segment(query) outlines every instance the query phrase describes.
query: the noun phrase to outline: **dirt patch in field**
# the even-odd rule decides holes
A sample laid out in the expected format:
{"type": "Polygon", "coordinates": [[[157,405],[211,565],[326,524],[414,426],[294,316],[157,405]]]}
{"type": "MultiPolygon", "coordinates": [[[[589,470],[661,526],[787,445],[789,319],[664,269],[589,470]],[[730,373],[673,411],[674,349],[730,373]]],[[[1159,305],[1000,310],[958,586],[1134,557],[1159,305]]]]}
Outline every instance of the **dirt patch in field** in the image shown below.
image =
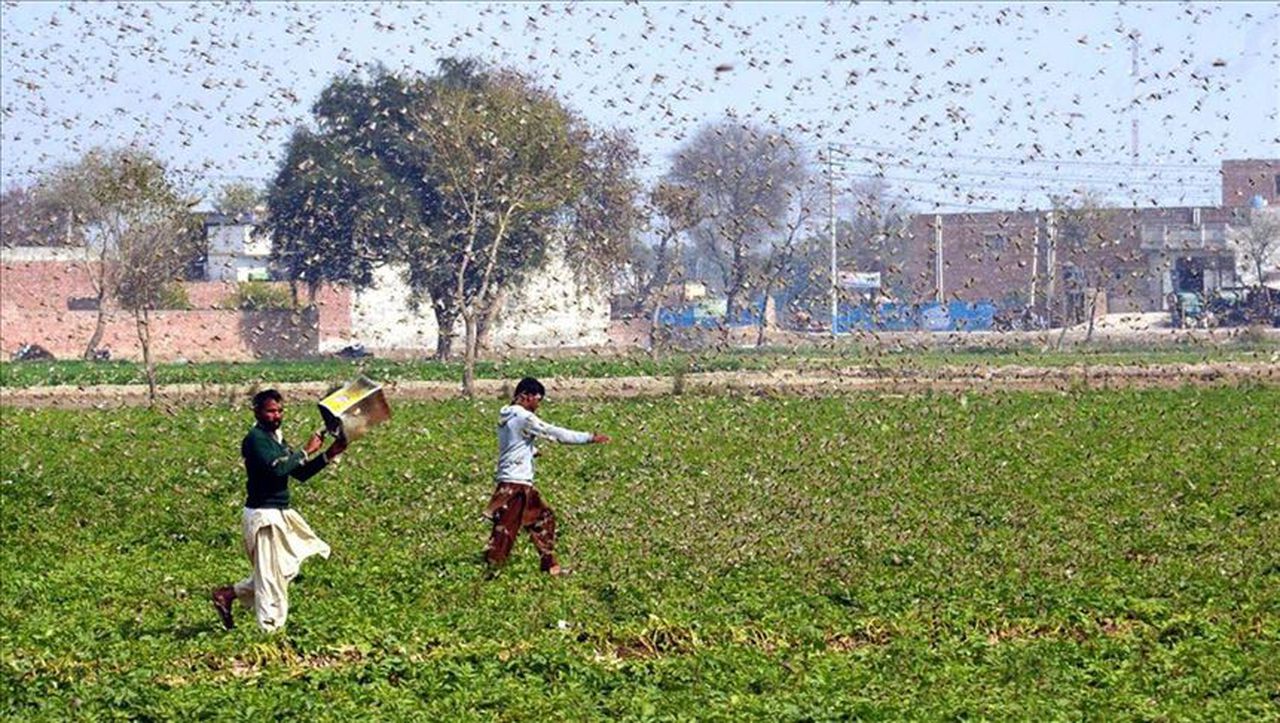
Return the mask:
{"type": "MultiPolygon", "coordinates": [[[[837,369],[712,372],[659,377],[545,378],[550,396],[560,399],[657,397],[674,394],[783,395],[818,396],[863,392],[913,393],[927,391],[1065,391],[1079,389],[1130,389],[1247,384],[1280,385],[1280,364],[1269,362],[1222,362],[1197,364],[1036,366],[959,366],[913,369],[862,366],[837,369]]],[[[71,385],[0,389],[0,405],[84,409],[146,405],[146,385],[71,385]]],[[[241,384],[173,384],[158,388],[158,401],[163,407],[197,403],[242,406],[261,386],[241,384]]],[[[435,401],[461,398],[461,386],[454,382],[407,381],[387,385],[390,400],[435,401]]],[[[329,388],[325,381],[275,384],[282,393],[293,399],[320,398],[329,388]]],[[[482,398],[503,398],[510,394],[510,382],[499,380],[477,380],[477,395],[482,398]]]]}

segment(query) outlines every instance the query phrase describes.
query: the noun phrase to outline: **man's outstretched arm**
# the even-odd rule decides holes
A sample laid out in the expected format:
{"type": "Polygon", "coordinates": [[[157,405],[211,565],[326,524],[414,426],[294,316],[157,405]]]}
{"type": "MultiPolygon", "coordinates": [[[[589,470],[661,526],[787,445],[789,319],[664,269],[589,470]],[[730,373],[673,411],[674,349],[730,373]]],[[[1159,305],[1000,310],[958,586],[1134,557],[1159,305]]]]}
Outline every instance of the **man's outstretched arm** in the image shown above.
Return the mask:
{"type": "Polygon", "coordinates": [[[547,423],[535,415],[530,415],[526,423],[526,432],[531,435],[552,440],[563,444],[579,444],[604,443],[610,441],[607,436],[591,432],[583,432],[572,430],[547,423]]]}

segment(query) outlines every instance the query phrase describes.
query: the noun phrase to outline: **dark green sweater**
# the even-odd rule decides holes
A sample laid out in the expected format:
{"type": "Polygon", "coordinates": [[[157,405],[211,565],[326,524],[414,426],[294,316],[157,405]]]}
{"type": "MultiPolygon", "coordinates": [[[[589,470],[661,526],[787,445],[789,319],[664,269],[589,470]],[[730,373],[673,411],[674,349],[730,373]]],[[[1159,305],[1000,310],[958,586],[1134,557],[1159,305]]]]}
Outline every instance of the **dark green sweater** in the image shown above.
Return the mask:
{"type": "Polygon", "coordinates": [[[289,509],[290,496],[288,484],[290,475],[300,481],[305,481],[327,465],[325,455],[321,454],[308,461],[303,451],[296,451],[277,441],[272,433],[255,424],[243,440],[241,450],[247,473],[247,496],[245,507],[253,508],[289,509]]]}

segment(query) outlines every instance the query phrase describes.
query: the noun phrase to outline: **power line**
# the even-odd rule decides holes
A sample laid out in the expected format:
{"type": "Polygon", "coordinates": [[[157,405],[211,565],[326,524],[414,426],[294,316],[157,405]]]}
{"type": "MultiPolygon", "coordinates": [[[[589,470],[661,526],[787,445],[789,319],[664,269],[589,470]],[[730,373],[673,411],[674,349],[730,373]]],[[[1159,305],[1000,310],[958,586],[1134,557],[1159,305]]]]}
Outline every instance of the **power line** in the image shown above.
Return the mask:
{"type": "Polygon", "coordinates": [[[1160,186],[1176,186],[1196,187],[1206,189],[1219,189],[1219,183],[1205,181],[1195,181],[1177,178],[1167,180],[1150,176],[1135,180],[1126,176],[1076,176],[1054,175],[1050,177],[1043,172],[1020,172],[980,169],[967,169],[960,171],[902,166],[897,166],[895,170],[916,171],[932,171],[957,181],[963,176],[971,176],[1001,178],[1014,178],[1033,181],[1046,180],[1085,183],[1140,185],[1149,187],[1160,186]]]}
{"type": "MultiPolygon", "coordinates": [[[[959,176],[942,179],[932,178],[908,177],[875,173],[852,173],[845,171],[842,175],[852,178],[883,180],[896,183],[935,186],[945,189],[953,187],[958,191],[965,187],[964,178],[959,176]]],[[[972,184],[966,186],[982,190],[997,190],[1031,192],[1044,192],[1061,189],[1062,185],[1053,181],[1068,182],[1063,179],[1046,179],[1040,184],[1027,183],[995,183],[983,180],[972,184]]],[[[1120,190],[1134,192],[1169,191],[1184,191],[1190,188],[1206,193],[1217,192],[1217,186],[1195,186],[1191,184],[1169,184],[1151,183],[1136,185],[1113,181],[1105,185],[1114,185],[1120,190]]]]}
{"type": "MultiPolygon", "coordinates": [[[[898,156],[919,156],[951,160],[963,159],[999,163],[1011,163],[1022,165],[1033,163],[1042,164],[1087,166],[1119,169],[1136,167],[1141,168],[1175,169],[1175,168],[1217,172],[1221,166],[1209,164],[1183,164],[1173,163],[1159,164],[1155,163],[1123,164],[1118,162],[1092,161],[1076,159],[1026,158],[992,155],[953,153],[933,153],[909,149],[867,144],[837,142],[832,144],[832,149],[841,153],[849,153],[848,148],[873,151],[898,156]]],[[[826,148],[825,144],[803,144],[810,149],[819,149],[826,148]]]]}

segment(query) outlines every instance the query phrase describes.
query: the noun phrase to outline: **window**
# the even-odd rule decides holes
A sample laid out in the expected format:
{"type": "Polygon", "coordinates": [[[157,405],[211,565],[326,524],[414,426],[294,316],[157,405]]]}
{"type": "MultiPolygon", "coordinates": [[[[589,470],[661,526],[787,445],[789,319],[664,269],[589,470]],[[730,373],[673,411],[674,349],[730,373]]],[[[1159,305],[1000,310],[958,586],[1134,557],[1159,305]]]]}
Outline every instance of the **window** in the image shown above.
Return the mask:
{"type": "Polygon", "coordinates": [[[1275,190],[1275,195],[1280,199],[1280,174],[1276,174],[1274,178],[1275,190]]]}
{"type": "Polygon", "coordinates": [[[998,232],[994,233],[984,233],[984,246],[987,251],[1002,252],[1006,250],[1008,246],[1008,236],[1003,233],[998,232]]]}

